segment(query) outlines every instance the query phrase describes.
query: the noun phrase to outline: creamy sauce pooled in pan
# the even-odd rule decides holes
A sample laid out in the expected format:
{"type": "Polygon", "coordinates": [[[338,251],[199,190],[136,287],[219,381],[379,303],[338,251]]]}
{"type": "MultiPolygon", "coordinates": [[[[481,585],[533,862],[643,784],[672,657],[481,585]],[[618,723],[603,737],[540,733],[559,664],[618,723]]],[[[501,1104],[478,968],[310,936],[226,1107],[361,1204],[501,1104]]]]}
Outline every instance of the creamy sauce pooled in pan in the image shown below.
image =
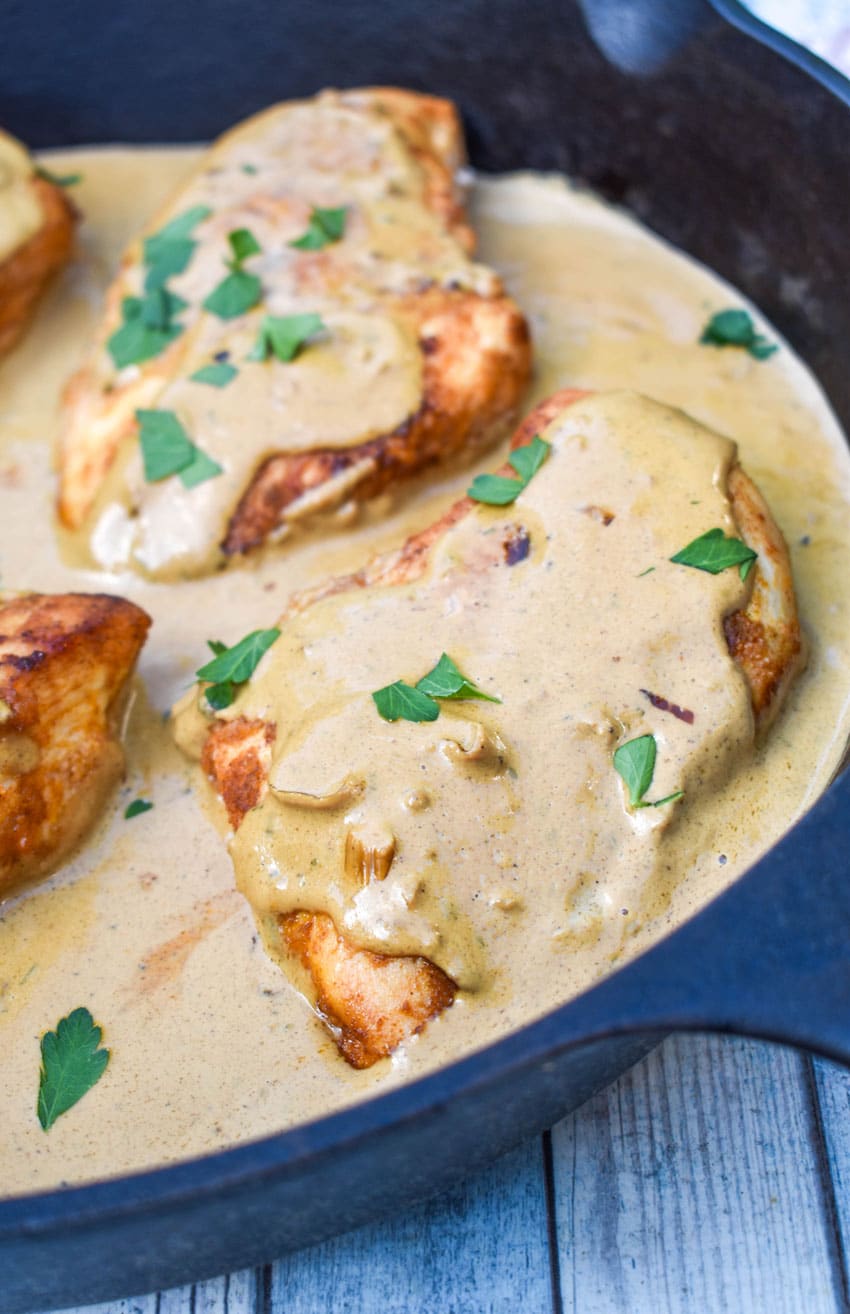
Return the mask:
{"type": "MultiPolygon", "coordinates": [[[[433,520],[469,485],[468,470],[422,482],[325,538],[304,536],[252,568],[169,586],[84,569],[55,539],[50,448],[60,385],[78,362],[121,248],[193,164],[193,151],[78,152],[48,162],[82,172],[83,258],[44,304],[32,332],[0,369],[0,585],[14,588],[106,590],[131,596],[155,617],[128,723],[128,779],[80,855],[47,882],[0,903],[0,1046],[3,1068],[0,1193],[15,1193],[143,1168],[273,1132],[421,1074],[521,1024],[583,988],[711,898],[783,832],[826,784],[847,739],[850,604],[849,461],[838,427],[811,378],[785,348],[768,361],[697,344],[707,317],[741,298],[624,217],[556,180],[521,176],[477,183],[472,204],[482,259],[494,265],[532,321],[538,371],[527,406],[561,386],[635,390],[684,409],[734,442],[623,395],[577,406],[553,426],[551,458],[513,507],[480,509],[443,539],[418,584],[328,599],[295,619],[232,711],[275,715],[288,729],[276,745],[271,794],[236,836],[240,881],[261,908],[285,910],[298,883],[373,947],[426,952],[465,986],[454,1005],[391,1059],[354,1073],[261,944],[248,904],[235,890],[224,821],[175,745],[162,715],[191,685],[209,637],[229,642],[274,623],[291,591],[352,569],[433,520]],[[736,570],[715,577],[669,564],[670,555],[715,524],[733,533],[723,479],[735,445],[789,541],[810,660],[765,744],[755,749],[746,686],[727,654],[718,620],[747,594],[736,570]],[[45,1135],[35,1119],[40,1034],[81,1004],[93,1011],[113,1056],[103,1079],[45,1135]],[[311,876],[307,853],[343,871],[337,827],[292,797],[300,790],[326,798],[349,778],[367,785],[347,809],[370,841],[388,825],[398,841],[382,907],[311,876]],[[384,723],[361,690],[423,675],[445,648],[474,683],[503,701],[446,704],[432,724],[384,723]],[[609,756],[621,727],[658,738],[652,799],[684,789],[682,801],[629,813],[609,756]],[[509,525],[529,542],[523,558],[474,571],[509,525]],[[633,690],[643,687],[700,713],[692,725],[660,711],[633,690]],[[405,903],[405,882],[430,861],[427,899],[405,903]],[[577,678],[555,688],[550,677],[565,643],[577,678]],[[247,858],[252,843],[272,849],[282,876],[247,858]],[[140,795],[155,808],[126,822],[123,808],[140,795]],[[605,576],[595,584],[588,562],[604,549],[605,576]],[[393,774],[377,769],[391,752],[393,774]]],[[[502,453],[494,452],[476,468],[495,470],[502,453]]]]}

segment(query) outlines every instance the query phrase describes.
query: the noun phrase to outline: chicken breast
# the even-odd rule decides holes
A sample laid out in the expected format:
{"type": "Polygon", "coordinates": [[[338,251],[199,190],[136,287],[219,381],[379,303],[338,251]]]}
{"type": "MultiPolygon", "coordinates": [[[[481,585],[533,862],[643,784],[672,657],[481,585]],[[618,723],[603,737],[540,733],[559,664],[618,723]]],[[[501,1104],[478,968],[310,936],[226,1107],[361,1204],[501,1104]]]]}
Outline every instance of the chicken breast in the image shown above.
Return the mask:
{"type": "MultiPolygon", "coordinates": [[[[490,856],[505,826],[493,817],[523,814],[530,802],[515,782],[524,774],[507,733],[507,710],[492,709],[493,725],[483,718],[450,722],[438,729],[449,712],[471,704],[442,703],[432,733],[438,738],[417,740],[419,761],[424,773],[431,752],[451,768],[448,785],[442,766],[408,792],[406,773],[417,765],[394,725],[386,729],[361,693],[354,713],[342,693],[348,667],[356,668],[350,682],[357,687],[361,663],[369,668],[385,659],[368,649],[393,616],[399,635],[450,615],[470,616],[489,590],[488,576],[515,576],[514,568],[540,569],[543,532],[539,511],[483,506],[468,497],[457,503],[436,523],[412,537],[399,550],[370,562],[361,570],[295,596],[281,621],[277,666],[261,665],[244,696],[214,715],[199,693],[189,694],[176,711],[175,732],[182,747],[195,756],[224,804],[235,838],[231,841],[239,884],[251,896],[274,953],[306,969],[308,994],[346,1059],[356,1067],[370,1066],[452,1003],[469,969],[462,953],[458,972],[450,970],[451,957],[432,932],[438,962],[425,953],[390,954],[377,952],[362,928],[370,926],[379,939],[394,920],[423,945],[428,943],[428,879],[422,874],[421,852],[426,868],[443,842],[456,855],[472,852],[471,841],[441,834],[441,821],[429,821],[433,790],[470,788],[457,817],[476,834],[475,816],[483,828],[496,828],[483,853],[490,856]],[[369,811],[369,798],[382,752],[398,754],[398,762],[386,762],[390,793],[382,795],[381,811],[369,811]],[[331,631],[324,650],[323,619],[314,627],[309,618],[337,599],[345,618],[341,634],[331,631]],[[333,690],[313,722],[310,691],[301,692],[307,672],[320,681],[320,668],[333,690]],[[341,869],[326,871],[324,885],[297,866],[307,852],[312,866],[324,862],[326,832],[334,833],[328,849],[341,869]],[[274,681],[281,679],[288,652],[302,663],[275,704],[274,681]],[[381,744],[360,768],[361,739],[371,725],[381,744]],[[404,866],[409,851],[412,870],[401,872],[393,890],[382,891],[394,862],[404,866]],[[307,847],[287,847],[292,828],[306,826],[307,847]],[[353,630],[354,615],[375,616],[376,636],[373,641],[368,620],[362,633],[353,630]],[[244,844],[239,837],[247,818],[258,818],[244,844]],[[278,846],[271,811],[278,809],[282,843],[278,846]],[[429,589],[437,597],[433,614],[422,600],[429,589]],[[401,791],[403,823],[389,819],[400,815],[393,801],[401,791]],[[278,708],[277,716],[252,715],[259,708],[278,708]],[[293,744],[288,756],[280,751],[283,737],[293,744]],[[334,738],[327,737],[328,718],[334,721],[334,738]]],[[[775,521],[734,456],[734,445],[711,435],[706,438],[707,455],[702,457],[709,489],[713,486],[716,450],[728,461],[724,499],[741,541],[758,556],[742,580],[729,568],[718,585],[676,564],[670,541],[664,549],[667,565],[628,566],[629,590],[659,586],[642,584],[652,571],[666,572],[682,604],[686,639],[706,646],[698,661],[696,692],[675,702],[668,688],[647,684],[658,679],[681,681],[689,689],[694,673],[682,670],[679,639],[663,617],[648,622],[660,637],[644,660],[639,657],[630,709],[596,711],[580,704],[582,723],[563,741],[563,760],[542,775],[558,780],[565,772],[574,748],[591,740],[589,765],[580,767],[593,807],[605,772],[605,790],[612,790],[611,750],[605,745],[647,736],[642,699],[659,723],[653,744],[673,743],[680,734],[682,770],[670,783],[677,787],[648,805],[634,796],[631,801],[646,810],[628,832],[628,843],[642,844],[641,834],[671,826],[675,800],[706,787],[714,772],[735,769],[727,752],[749,752],[756,732],[763,733],[776,714],[804,656],[788,553],[775,521]],[[693,588],[704,587],[719,596],[718,634],[698,632],[706,607],[694,595],[692,633],[689,602],[693,588]],[[715,675],[704,676],[706,653],[715,662],[724,681],[730,654],[746,682],[744,694],[734,676],[726,693],[715,675]],[[697,755],[692,726],[708,723],[697,755]],[[717,706],[730,721],[715,726],[717,706]]],[[[576,505],[570,499],[570,443],[592,444],[594,428],[631,421],[629,396],[594,410],[592,395],[574,390],[560,392],[538,406],[518,429],[512,448],[527,447],[535,435],[548,434],[561,462],[556,506],[592,523],[584,532],[592,578],[617,567],[617,538],[611,532],[621,509],[598,502],[576,505]],[[564,417],[579,402],[583,419],[557,448],[564,417]]],[[[591,619],[585,647],[604,669],[606,661],[623,665],[623,602],[612,601],[621,618],[609,639],[601,613],[597,630],[591,619]]],[[[684,416],[659,405],[638,400],[653,427],[669,423],[677,443],[684,416]]],[[[535,878],[521,880],[520,892],[484,886],[494,907],[518,908],[535,878]]],[[[647,514],[641,489],[654,486],[635,457],[639,472],[626,483],[637,517],[647,514]]],[[[587,586],[580,566],[566,560],[562,586],[580,600],[587,586]]],[[[507,629],[503,638],[508,670],[517,678],[528,668],[522,650],[515,651],[507,629]]],[[[608,811],[595,819],[588,839],[587,853],[600,847],[593,827],[614,833],[608,811]]],[[[706,515],[678,484],[684,522],[706,515]]],[[[444,920],[449,897],[439,879],[432,905],[444,920]]],[[[513,734],[524,733],[538,704],[533,695],[513,734]]],[[[519,586],[498,596],[512,598],[514,607],[524,607],[529,588],[519,586]]],[[[547,733],[559,722],[556,707],[539,706],[547,733]]],[[[552,691],[567,690],[575,672],[552,675],[552,691]]],[[[518,634],[537,622],[520,611],[518,634]]],[[[558,651],[547,649],[547,662],[559,671],[558,651]]],[[[517,478],[510,464],[500,472],[502,477],[517,478]]],[[[651,523],[652,533],[678,532],[651,523]]],[[[623,814],[619,795],[608,804],[623,814]]],[[[533,684],[533,670],[520,683],[533,684]]],[[[566,847],[555,839],[556,856],[566,847]]],[[[632,454],[627,430],[624,451],[632,454]]],[[[425,736],[431,726],[415,726],[425,736]]]]}
{"type": "Polygon", "coordinates": [[[0,356],[11,350],[33,316],[38,302],[53,277],[69,260],[73,247],[76,213],[61,187],[38,175],[32,160],[22,145],[0,130],[0,356]]]}
{"type": "Polygon", "coordinates": [[[124,769],[119,734],[124,691],[151,622],[142,610],[121,598],[104,595],[1,595],[0,600],[0,896],[18,883],[46,875],[74,849],[99,814],[106,796],[124,769]]]}
{"type": "Polygon", "coordinates": [[[469,453],[499,435],[515,409],[529,375],[530,349],[526,321],[493,272],[470,261],[474,241],[455,180],[465,153],[455,108],[444,100],[391,88],[336,92],[275,107],[233,129],[215,144],[177,197],[129,250],[108,298],[103,323],[90,359],[68,386],[60,451],[59,515],[66,527],[85,530],[97,563],[111,568],[126,562],[157,577],[204,573],[286,535],[299,523],[347,502],[360,503],[432,464],[469,453]],[[146,449],[154,410],[205,458],[203,477],[186,478],[178,462],[153,468],[146,449]]]}

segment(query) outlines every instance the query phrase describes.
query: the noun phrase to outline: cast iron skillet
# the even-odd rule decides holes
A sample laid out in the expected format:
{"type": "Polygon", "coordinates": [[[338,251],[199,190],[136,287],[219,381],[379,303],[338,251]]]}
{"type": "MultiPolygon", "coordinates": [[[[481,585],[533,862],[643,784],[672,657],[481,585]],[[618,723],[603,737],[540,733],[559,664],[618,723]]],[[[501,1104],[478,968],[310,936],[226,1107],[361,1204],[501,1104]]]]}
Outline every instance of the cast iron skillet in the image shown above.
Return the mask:
{"type": "MultiPolygon", "coordinates": [[[[779,326],[821,379],[846,429],[850,429],[850,245],[846,238],[850,119],[850,83],[748,16],[733,0],[430,0],[350,0],[343,8],[325,0],[149,0],[139,8],[92,0],[85,7],[35,0],[26,7],[0,0],[3,55],[0,122],[33,144],[206,139],[263,105],[330,85],[397,83],[454,97],[464,110],[474,162],[483,169],[563,169],[631,209],[661,233],[736,283],[779,326]]],[[[586,994],[493,1046],[402,1089],[287,1133],[186,1164],[111,1182],[0,1202],[0,1308],[7,1314],[118,1297],[251,1265],[407,1205],[557,1120],[675,1029],[735,1031],[801,1045],[850,1063],[850,875],[844,847],[850,836],[850,774],[845,774],[791,834],[728,892],[651,951],[586,994]]]]}

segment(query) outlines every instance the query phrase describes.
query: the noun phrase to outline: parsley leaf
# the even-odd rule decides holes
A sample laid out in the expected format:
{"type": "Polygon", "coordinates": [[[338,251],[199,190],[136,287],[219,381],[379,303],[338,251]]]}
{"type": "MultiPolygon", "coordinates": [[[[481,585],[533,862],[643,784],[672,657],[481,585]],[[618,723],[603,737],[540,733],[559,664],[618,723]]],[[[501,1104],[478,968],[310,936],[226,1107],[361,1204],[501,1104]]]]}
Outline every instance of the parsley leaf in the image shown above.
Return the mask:
{"type": "Polygon", "coordinates": [[[190,489],[222,472],[222,468],[191,441],[176,414],[166,410],[140,410],[136,412],[146,482],[156,482],[178,473],[185,487],[190,489]]]}
{"type": "Polygon", "coordinates": [[[184,271],[198,243],[192,238],[194,228],[213,213],[208,206],[197,205],[177,216],[156,233],[145,239],[143,247],[143,259],[148,268],[144,287],[149,289],[162,286],[168,278],[184,271]]]}
{"type": "Polygon", "coordinates": [[[241,266],[248,257],[261,253],[262,248],[250,230],[243,228],[229,232],[228,240],[232,253],[232,258],[226,262],[230,272],[203,301],[203,307],[223,319],[230,319],[247,312],[259,302],[262,296],[262,286],[260,278],[245,271],[241,266]]]}
{"type": "Polygon", "coordinates": [[[307,229],[300,237],[290,242],[289,245],[300,250],[317,250],[340,240],[344,234],[347,212],[347,207],[324,209],[320,207],[313,207],[307,229]]]}
{"type": "Polygon", "coordinates": [[[266,361],[271,354],[284,363],[292,361],[312,336],[325,330],[325,326],[320,316],[314,313],[305,313],[282,317],[267,315],[262,319],[256,343],[249,353],[247,359],[253,361],[266,361]]]}
{"type": "Polygon", "coordinates": [[[188,377],[193,381],[220,388],[227,386],[238,374],[238,369],[229,363],[223,362],[212,362],[200,368],[188,377]]]}
{"type": "Polygon", "coordinates": [[[634,808],[658,807],[682,797],[684,792],[678,791],[654,802],[644,800],[644,796],[652,782],[655,767],[657,751],[655,737],[650,734],[645,734],[618,746],[613,755],[613,765],[628,789],[630,806],[634,808]]]}
{"type": "Polygon", "coordinates": [[[124,819],[131,819],[148,811],[153,809],[153,803],[142,798],[137,798],[130,803],[126,808],[124,814],[124,819]]]}
{"type": "Polygon", "coordinates": [[[123,324],[108,338],[106,346],[117,369],[150,359],[160,354],[183,330],[183,326],[173,322],[173,317],[186,307],[186,302],[163,287],[157,287],[148,290],[143,298],[127,296],[122,303],[123,324]]]}
{"type": "Polygon", "coordinates": [[[372,697],[379,713],[384,720],[391,721],[401,719],[416,723],[435,721],[439,715],[439,706],[436,701],[424,692],[399,680],[372,693],[372,697]]]}
{"type": "Polygon", "coordinates": [[[712,316],[705,326],[699,339],[700,343],[721,347],[728,346],[737,346],[745,348],[755,359],[762,360],[767,358],[777,351],[778,347],[757,331],[749,313],[742,309],[727,309],[712,316]]]}
{"type": "Polygon", "coordinates": [[[695,539],[671,558],[671,562],[688,566],[716,575],[730,567],[739,565],[741,579],[745,580],[757,558],[758,554],[739,539],[725,536],[722,529],[714,528],[695,539]]]}
{"type": "Polygon", "coordinates": [[[243,228],[231,231],[228,235],[228,241],[234,256],[229,263],[231,268],[239,269],[248,257],[261,253],[262,249],[259,243],[249,229],[243,228]]]}
{"type": "Polygon", "coordinates": [[[462,700],[463,699],[479,699],[501,704],[501,699],[484,692],[465,677],[451,658],[444,652],[437,663],[416,685],[416,689],[434,698],[462,700]]]}
{"type": "Polygon", "coordinates": [[[102,1036],[102,1029],[94,1023],[91,1013],[85,1008],[77,1008],[57,1023],[56,1031],[47,1031],[41,1038],[41,1062],[37,1112],[42,1129],[47,1132],[58,1118],[76,1104],[100,1079],[109,1061],[111,1051],[99,1047],[102,1036]]]}
{"type": "Polygon", "coordinates": [[[203,307],[223,319],[235,318],[253,308],[262,298],[262,286],[260,278],[241,269],[235,269],[222,280],[203,302],[203,307]]]}
{"type": "Polygon", "coordinates": [[[551,449],[550,443],[535,435],[530,442],[515,449],[509,456],[509,463],[518,475],[518,479],[498,475],[486,474],[476,476],[466,492],[472,500],[485,504],[501,506],[511,504],[525,488],[542,465],[551,449]]]}
{"type": "Polygon", "coordinates": [[[65,188],[79,184],[83,179],[82,173],[75,173],[64,175],[56,175],[43,165],[36,165],[34,172],[37,177],[55,186],[61,187],[65,188]]]}
{"type": "Polygon", "coordinates": [[[277,628],[263,630],[255,630],[231,647],[225,647],[217,641],[210,641],[209,645],[215,653],[212,659],[196,671],[198,678],[211,683],[212,688],[205,690],[206,701],[216,711],[230,705],[235,695],[234,685],[243,684],[250,678],[263,656],[280,636],[281,631],[277,628]]]}

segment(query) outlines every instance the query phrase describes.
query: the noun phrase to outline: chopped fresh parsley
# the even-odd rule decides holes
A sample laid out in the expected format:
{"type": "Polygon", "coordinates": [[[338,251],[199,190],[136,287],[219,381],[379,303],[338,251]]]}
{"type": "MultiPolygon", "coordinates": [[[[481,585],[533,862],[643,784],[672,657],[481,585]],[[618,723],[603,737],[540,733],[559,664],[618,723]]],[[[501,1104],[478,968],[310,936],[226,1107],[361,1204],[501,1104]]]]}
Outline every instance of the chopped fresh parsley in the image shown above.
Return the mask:
{"type": "Polygon", "coordinates": [[[81,1007],[74,1010],[58,1022],[56,1030],[46,1032],[41,1038],[41,1062],[37,1109],[38,1118],[43,1130],[48,1131],[60,1116],[76,1104],[99,1080],[106,1068],[110,1057],[110,1050],[100,1047],[102,1029],[94,1023],[90,1010],[81,1007]]]}
{"type": "Polygon", "coordinates": [[[238,374],[238,369],[227,362],[212,362],[195,371],[189,378],[193,381],[220,388],[227,386],[238,374]]]}
{"type": "Polygon", "coordinates": [[[143,246],[143,258],[147,269],[144,286],[149,289],[162,286],[169,277],[183,272],[189,264],[197,244],[192,235],[195,227],[213,213],[209,207],[197,205],[177,216],[156,233],[145,239],[143,246]]]}
{"type": "Polygon", "coordinates": [[[500,704],[501,699],[483,691],[465,677],[451,658],[444,652],[433,669],[417,682],[416,689],[434,698],[461,700],[466,699],[479,699],[500,704]]]}
{"type": "Polygon", "coordinates": [[[329,208],[313,207],[307,229],[300,237],[290,242],[289,246],[302,250],[312,251],[321,249],[340,240],[344,234],[347,212],[347,207],[329,208]]]}
{"type": "Polygon", "coordinates": [[[124,819],[131,819],[148,811],[153,809],[153,803],[142,798],[137,798],[130,803],[126,808],[124,814],[124,819]]]}
{"type": "Polygon", "coordinates": [[[507,459],[519,477],[515,479],[510,477],[489,474],[477,475],[466,492],[473,500],[485,504],[501,506],[511,504],[525,488],[542,465],[551,449],[550,443],[535,435],[530,442],[515,449],[507,459]]]}
{"type": "Polygon", "coordinates": [[[645,801],[644,796],[651,785],[654,773],[657,752],[655,737],[650,734],[645,734],[618,746],[613,755],[613,765],[628,789],[630,806],[634,808],[657,807],[676,800],[684,795],[682,791],[677,791],[657,801],[645,801]]]}
{"type": "Polygon", "coordinates": [[[254,630],[230,648],[218,641],[207,641],[214,655],[212,659],[196,671],[197,678],[210,683],[210,687],[205,691],[205,699],[213,710],[221,710],[231,704],[235,696],[237,685],[243,684],[251,677],[263,656],[280,636],[280,629],[254,630]]]}
{"type": "Polygon", "coordinates": [[[249,229],[242,228],[228,233],[228,240],[233,256],[225,262],[230,272],[206,298],[202,304],[205,308],[223,319],[229,319],[245,313],[256,305],[262,298],[262,286],[260,278],[244,270],[242,266],[247,257],[261,253],[262,248],[249,229]]]}
{"type": "Polygon", "coordinates": [[[139,426],[139,438],[146,482],[156,482],[178,473],[184,485],[188,490],[221,473],[223,469],[192,442],[175,413],[167,410],[136,410],[136,416],[139,426]]]}
{"type": "Polygon", "coordinates": [[[436,720],[440,711],[437,699],[453,700],[478,699],[499,703],[502,699],[486,693],[465,677],[451,658],[444,652],[435,666],[413,686],[399,680],[371,694],[380,714],[387,721],[402,719],[414,722],[431,721],[436,720]]]}
{"type": "Polygon", "coordinates": [[[82,173],[75,173],[64,175],[57,175],[42,165],[37,165],[35,169],[35,173],[37,177],[56,186],[65,188],[79,184],[83,179],[82,173]]]}
{"type": "Polygon", "coordinates": [[[747,311],[740,309],[727,309],[714,314],[704,327],[699,342],[705,344],[721,347],[730,346],[744,347],[756,360],[764,360],[777,351],[778,347],[757,331],[751,317],[747,311]]]}
{"type": "Polygon", "coordinates": [[[745,580],[757,558],[758,554],[739,539],[725,536],[722,529],[714,528],[695,539],[669,559],[674,563],[689,566],[715,575],[730,567],[739,566],[741,579],[745,580]]]}
{"type": "Polygon", "coordinates": [[[434,699],[417,688],[399,680],[372,693],[372,697],[379,713],[384,720],[391,721],[401,719],[416,723],[435,721],[439,715],[439,705],[434,699]]]}
{"type": "Polygon", "coordinates": [[[325,330],[325,326],[320,316],[314,313],[304,313],[284,317],[265,315],[261,323],[257,340],[247,357],[250,361],[265,361],[272,355],[282,362],[291,362],[312,336],[325,330]]]}
{"type": "Polygon", "coordinates": [[[256,165],[249,163],[242,163],[241,168],[242,172],[248,175],[257,175],[258,170],[256,165]]]}
{"type": "Polygon", "coordinates": [[[109,337],[106,345],[115,365],[119,370],[130,364],[137,364],[159,355],[183,330],[183,326],[174,322],[174,316],[186,307],[187,303],[160,285],[147,290],[144,297],[126,297],[122,303],[123,324],[109,337]]]}

